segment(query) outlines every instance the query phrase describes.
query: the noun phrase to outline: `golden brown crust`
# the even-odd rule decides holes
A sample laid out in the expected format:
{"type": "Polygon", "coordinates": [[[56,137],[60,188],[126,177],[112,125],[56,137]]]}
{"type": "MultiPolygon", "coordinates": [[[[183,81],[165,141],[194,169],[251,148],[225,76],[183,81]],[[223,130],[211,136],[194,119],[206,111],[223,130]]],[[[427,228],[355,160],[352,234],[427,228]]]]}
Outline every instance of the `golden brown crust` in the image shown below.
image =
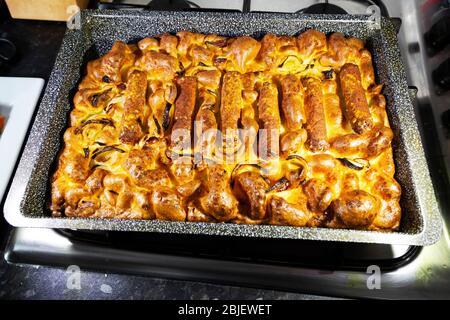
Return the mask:
{"type": "Polygon", "coordinates": [[[175,35],[165,34],[143,39],[135,45],[116,42],[105,56],[88,63],[87,72],[74,98],[69,126],[64,134],[64,144],[52,179],[50,208],[54,216],[135,219],[159,219],[177,221],[288,225],[306,227],[352,228],[374,230],[398,230],[401,217],[400,199],[401,189],[394,177],[395,171],[391,142],[394,136],[386,112],[386,100],[382,94],[382,85],[376,84],[371,55],[361,40],[335,33],[328,36],[318,30],[307,30],[296,37],[267,34],[260,40],[249,37],[228,38],[217,35],[206,35],[182,31],[175,35]]]}

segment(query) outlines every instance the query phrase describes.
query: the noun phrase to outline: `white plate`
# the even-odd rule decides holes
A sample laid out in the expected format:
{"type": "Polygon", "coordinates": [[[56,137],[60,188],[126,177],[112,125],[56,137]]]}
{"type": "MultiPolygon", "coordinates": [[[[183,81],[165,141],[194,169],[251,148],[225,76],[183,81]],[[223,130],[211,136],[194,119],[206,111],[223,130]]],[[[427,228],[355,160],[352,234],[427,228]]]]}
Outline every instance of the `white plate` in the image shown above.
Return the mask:
{"type": "Polygon", "coordinates": [[[3,132],[0,137],[0,201],[2,199],[22,146],[25,137],[27,133],[30,121],[44,85],[44,80],[39,78],[0,77],[0,114],[6,117],[6,125],[3,132]]]}

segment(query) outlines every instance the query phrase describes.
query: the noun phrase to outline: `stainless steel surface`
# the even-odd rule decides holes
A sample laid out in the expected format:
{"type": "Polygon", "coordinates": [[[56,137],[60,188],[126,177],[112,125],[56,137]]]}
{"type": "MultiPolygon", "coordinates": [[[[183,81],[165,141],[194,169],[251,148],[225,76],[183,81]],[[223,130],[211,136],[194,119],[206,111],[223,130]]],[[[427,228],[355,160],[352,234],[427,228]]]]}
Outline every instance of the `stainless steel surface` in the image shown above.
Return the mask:
{"type": "Polygon", "coordinates": [[[398,50],[394,24],[389,19],[382,19],[381,30],[374,29],[371,19],[367,16],[255,14],[176,12],[151,12],[83,11],[81,29],[67,31],[29,139],[20,162],[5,205],[5,217],[13,226],[135,231],[166,232],[278,238],[289,238],[357,242],[428,245],[437,241],[441,234],[441,221],[422,146],[402,64],[398,50]],[[51,218],[45,208],[48,195],[44,188],[48,183],[53,161],[60,147],[59,140],[65,127],[70,104],[69,97],[80,77],[79,71],[84,59],[105,53],[115,40],[131,41],[153,34],[178,31],[184,29],[207,33],[218,33],[227,35],[258,34],[269,32],[284,34],[295,34],[308,28],[316,28],[325,32],[340,32],[367,40],[372,50],[377,76],[384,85],[384,92],[388,102],[387,109],[395,136],[393,143],[397,170],[396,177],[403,189],[401,206],[403,211],[401,232],[385,233],[381,232],[316,228],[302,228],[260,225],[244,225],[155,221],[144,221],[73,218],[51,218]]]}
{"type": "MultiPolygon", "coordinates": [[[[430,150],[431,154],[428,156],[435,156],[440,157],[444,166],[444,170],[442,174],[446,175],[447,180],[450,180],[450,140],[446,133],[442,121],[442,113],[450,108],[450,90],[439,95],[431,78],[432,71],[447,58],[450,57],[450,50],[449,46],[437,54],[431,57],[427,53],[423,36],[431,27],[434,22],[433,15],[434,10],[430,7],[431,1],[419,0],[412,1],[389,1],[393,12],[405,12],[402,18],[404,26],[401,31],[401,48],[405,61],[408,66],[407,73],[410,84],[419,88],[417,98],[417,112],[426,112],[431,109],[432,122],[437,134],[437,138],[439,145],[430,150]],[[420,48],[420,50],[415,50],[415,48],[420,48]]],[[[442,190],[442,188],[437,191],[446,195],[450,195],[450,190],[442,190]]]]}
{"type": "MultiPolygon", "coordinates": [[[[234,285],[273,289],[339,297],[420,299],[427,298],[450,298],[450,265],[445,264],[450,258],[444,247],[434,246],[421,248],[420,253],[406,257],[404,263],[394,270],[380,270],[380,289],[369,289],[367,284],[372,273],[365,270],[371,265],[380,265],[380,262],[365,261],[360,251],[350,252],[340,251],[341,255],[360,254],[354,258],[359,259],[364,270],[341,269],[336,266],[322,266],[317,268],[297,265],[295,261],[288,265],[257,261],[241,261],[209,258],[205,256],[191,256],[139,251],[74,240],[59,233],[55,230],[20,228],[15,230],[4,257],[11,263],[18,263],[25,261],[32,264],[45,265],[49,263],[66,268],[74,263],[83,269],[88,268],[101,271],[140,274],[157,277],[222,283],[234,285]]],[[[386,246],[366,245],[368,251],[390,249],[393,257],[400,257],[408,252],[407,246],[386,246]]],[[[444,240],[448,244],[449,238],[444,240]]]]}

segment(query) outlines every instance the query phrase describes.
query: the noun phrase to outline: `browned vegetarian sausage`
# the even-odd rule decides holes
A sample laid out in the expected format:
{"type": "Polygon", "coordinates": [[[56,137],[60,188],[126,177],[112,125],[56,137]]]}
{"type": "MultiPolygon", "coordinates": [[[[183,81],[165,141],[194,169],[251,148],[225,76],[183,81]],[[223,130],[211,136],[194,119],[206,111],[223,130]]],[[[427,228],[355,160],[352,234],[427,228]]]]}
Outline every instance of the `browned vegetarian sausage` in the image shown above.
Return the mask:
{"type": "Polygon", "coordinates": [[[168,34],[164,34],[160,36],[160,41],[159,45],[161,50],[171,55],[171,56],[175,56],[177,55],[177,51],[178,39],[176,36],[168,34]]]}
{"type": "Polygon", "coordinates": [[[326,51],[327,47],[327,40],[325,34],[321,32],[316,30],[310,29],[300,34],[297,39],[297,44],[299,53],[303,60],[307,59],[310,60],[314,59],[317,55],[326,51]]]}
{"type": "Polygon", "coordinates": [[[352,133],[345,135],[339,136],[331,141],[331,148],[336,151],[342,156],[365,158],[375,157],[379,155],[390,146],[393,138],[393,132],[389,127],[381,126],[376,126],[374,129],[363,134],[358,134],[352,133]]]}
{"type": "Polygon", "coordinates": [[[380,210],[380,201],[372,195],[362,190],[355,190],[342,193],[338,199],[332,201],[330,208],[335,217],[347,227],[353,228],[358,227],[366,227],[370,225],[380,210]]]}
{"type": "Polygon", "coordinates": [[[372,223],[370,227],[371,229],[392,230],[398,230],[400,225],[401,215],[401,208],[398,200],[391,200],[387,201],[382,201],[382,206],[380,211],[375,218],[372,223]]]}
{"type": "Polygon", "coordinates": [[[141,126],[143,122],[142,115],[144,112],[144,108],[146,96],[147,81],[145,73],[140,71],[135,71],[130,74],[127,85],[127,93],[122,117],[120,137],[120,142],[128,144],[136,144],[144,134],[141,126]]]}
{"type": "Polygon", "coordinates": [[[257,59],[258,60],[264,62],[269,68],[273,67],[276,61],[277,45],[277,36],[269,33],[265,35],[264,36],[261,41],[261,47],[258,54],[257,59]]]}
{"type": "Polygon", "coordinates": [[[306,128],[308,135],[307,145],[310,150],[315,152],[327,150],[329,146],[327,139],[327,132],[323,100],[323,94],[320,80],[312,78],[308,78],[304,80],[305,90],[306,88],[305,94],[304,105],[306,117],[306,128]]]}
{"type": "Polygon", "coordinates": [[[278,93],[277,88],[274,84],[266,82],[263,85],[260,91],[257,104],[258,105],[259,121],[259,139],[260,137],[259,146],[259,156],[262,158],[270,158],[277,157],[279,153],[279,141],[281,122],[278,105],[278,93]]]}
{"type": "Polygon", "coordinates": [[[303,108],[303,99],[304,93],[303,87],[300,81],[294,74],[289,74],[280,78],[280,82],[282,94],[282,100],[281,104],[283,115],[285,125],[288,130],[297,130],[301,128],[302,124],[305,120],[305,116],[303,108]]]}
{"type": "Polygon", "coordinates": [[[204,178],[202,188],[205,195],[199,198],[199,203],[200,209],[204,212],[209,214],[219,221],[227,221],[235,218],[238,212],[238,203],[231,190],[230,185],[230,176],[221,164],[208,167],[207,174],[204,178]]]}
{"type": "Polygon", "coordinates": [[[289,203],[284,199],[277,196],[273,196],[268,202],[268,210],[271,216],[271,223],[279,225],[289,225],[301,227],[306,225],[309,220],[311,215],[306,208],[304,204],[305,202],[303,198],[295,204],[289,203]]]}
{"type": "Polygon", "coordinates": [[[201,89],[199,93],[199,102],[200,104],[198,112],[195,118],[195,142],[196,152],[200,152],[203,157],[210,157],[215,143],[217,131],[217,124],[216,117],[214,112],[216,101],[216,97],[203,89],[201,89]]]}
{"type": "Polygon", "coordinates": [[[314,212],[322,212],[326,210],[330,203],[332,199],[332,194],[331,190],[326,183],[318,179],[313,178],[307,181],[303,186],[303,190],[307,198],[307,203],[308,209],[314,212]]]}
{"type": "Polygon", "coordinates": [[[361,83],[361,75],[358,66],[353,64],[347,63],[341,69],[339,75],[341,89],[345,104],[345,114],[352,127],[355,132],[360,134],[371,130],[373,126],[373,122],[365,95],[365,91],[361,83]]]}
{"type": "Polygon", "coordinates": [[[375,83],[375,76],[373,67],[372,58],[370,52],[365,49],[361,51],[361,53],[360,64],[362,84],[365,89],[369,88],[369,87],[375,83]]]}
{"type": "Polygon", "coordinates": [[[172,129],[171,144],[172,150],[178,153],[186,152],[190,149],[192,125],[197,94],[197,79],[194,77],[183,77],[178,80],[179,90],[179,95],[175,102],[174,119],[174,124],[172,129]]]}
{"type": "Polygon", "coordinates": [[[233,189],[238,199],[245,203],[249,204],[250,207],[248,212],[251,219],[259,220],[264,219],[266,214],[265,205],[265,192],[269,186],[261,176],[258,172],[247,171],[240,174],[236,177],[234,181],[234,185],[233,189]]]}
{"type": "Polygon", "coordinates": [[[186,213],[182,206],[181,199],[172,189],[161,187],[156,189],[153,193],[151,198],[152,200],[153,210],[155,214],[157,219],[175,221],[186,221],[186,213]]]}
{"type": "Polygon", "coordinates": [[[89,62],[87,66],[87,72],[88,76],[84,79],[80,87],[87,85],[91,81],[91,77],[99,81],[106,76],[111,82],[118,83],[125,81],[123,78],[123,70],[133,65],[136,57],[134,48],[130,45],[128,45],[121,41],[116,41],[110,51],[106,55],[96,60],[89,62]]]}
{"type": "Polygon", "coordinates": [[[229,47],[229,52],[231,56],[232,60],[234,60],[237,69],[241,74],[246,73],[247,69],[246,67],[247,63],[255,59],[259,51],[261,46],[260,42],[251,37],[243,36],[232,41],[229,47]]]}
{"type": "Polygon", "coordinates": [[[301,130],[293,131],[284,134],[281,138],[280,143],[280,150],[284,155],[288,155],[297,153],[303,145],[307,138],[307,134],[305,130],[303,129],[299,129],[301,130]]]}
{"type": "Polygon", "coordinates": [[[373,157],[377,156],[386,149],[391,146],[391,142],[393,138],[393,134],[392,130],[388,127],[380,126],[378,130],[374,130],[367,148],[367,154],[369,157],[373,157]]]}
{"type": "Polygon", "coordinates": [[[242,83],[240,75],[238,72],[228,72],[224,75],[221,93],[221,105],[220,109],[221,127],[222,135],[225,143],[226,153],[233,153],[240,147],[240,143],[238,131],[238,122],[243,104],[242,97],[242,83]]]}

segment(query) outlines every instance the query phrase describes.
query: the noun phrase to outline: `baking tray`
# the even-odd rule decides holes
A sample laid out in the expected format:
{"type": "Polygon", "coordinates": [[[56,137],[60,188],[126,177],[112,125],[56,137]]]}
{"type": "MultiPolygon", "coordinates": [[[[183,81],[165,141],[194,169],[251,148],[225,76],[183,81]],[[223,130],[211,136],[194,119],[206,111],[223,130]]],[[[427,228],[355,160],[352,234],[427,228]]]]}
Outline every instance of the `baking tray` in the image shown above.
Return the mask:
{"type": "Polygon", "coordinates": [[[393,244],[430,245],[438,240],[443,230],[440,214],[423,149],[413,106],[410,98],[403,64],[400,57],[394,21],[382,17],[379,29],[368,15],[321,15],[258,13],[182,12],[138,12],[95,10],[82,10],[80,29],[67,30],[53,70],[10,189],[5,205],[5,219],[14,226],[82,229],[200,234],[231,236],[283,238],[393,244]],[[399,232],[388,233],[384,232],[263,225],[243,225],[216,223],[173,222],[154,220],[134,220],[52,217],[48,208],[50,175],[54,170],[55,159],[61,147],[62,136],[67,124],[73,98],[87,62],[108,52],[114,41],[136,42],[142,38],[168,32],[174,33],[183,30],[205,33],[215,33],[227,36],[249,35],[259,37],[268,32],[283,35],[295,35],[310,28],[314,28],[326,33],[339,32],[366,40],[368,49],[372,52],[377,81],[384,84],[388,115],[394,134],[393,146],[397,180],[402,188],[401,206],[403,213],[399,232]]]}

